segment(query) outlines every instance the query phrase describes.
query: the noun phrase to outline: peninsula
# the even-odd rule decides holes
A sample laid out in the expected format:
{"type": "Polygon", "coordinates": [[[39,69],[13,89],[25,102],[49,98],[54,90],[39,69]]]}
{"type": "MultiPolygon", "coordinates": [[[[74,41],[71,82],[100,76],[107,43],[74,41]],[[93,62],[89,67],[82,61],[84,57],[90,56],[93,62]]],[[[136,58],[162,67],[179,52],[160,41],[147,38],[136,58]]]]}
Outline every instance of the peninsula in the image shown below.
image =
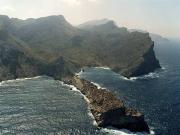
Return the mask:
{"type": "Polygon", "coordinates": [[[128,78],[146,74],[154,71],[160,67],[159,61],[157,60],[153,49],[154,43],[148,33],[143,33],[135,31],[130,33],[125,27],[118,27],[114,21],[106,19],[87,22],[78,26],[73,26],[69,23],[66,20],[62,15],[44,17],[36,19],[31,19],[23,20],[15,18],[9,18],[8,16],[0,15],[0,81],[19,78],[45,75],[53,77],[54,79],[63,80],[65,83],[75,85],[90,101],[90,105],[91,111],[100,127],[112,126],[120,129],[125,128],[137,132],[145,131],[149,133],[149,128],[142,114],[135,110],[125,107],[122,101],[118,99],[110,92],[103,89],[99,89],[88,81],[76,77],[75,74],[85,67],[98,67],[102,66],[111,68],[115,72],[120,74],[128,78]],[[67,78],[71,78],[68,81],[67,78]]]}

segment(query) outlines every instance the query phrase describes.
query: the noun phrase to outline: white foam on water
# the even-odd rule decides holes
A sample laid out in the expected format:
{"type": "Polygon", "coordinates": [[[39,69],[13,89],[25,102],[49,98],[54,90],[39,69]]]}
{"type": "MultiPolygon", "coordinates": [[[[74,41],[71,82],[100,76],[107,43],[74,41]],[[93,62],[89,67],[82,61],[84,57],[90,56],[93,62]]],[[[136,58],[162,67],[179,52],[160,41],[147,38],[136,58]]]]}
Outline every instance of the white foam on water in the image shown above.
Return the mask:
{"type": "Polygon", "coordinates": [[[112,70],[110,68],[105,66],[106,67],[93,67],[95,68],[108,70],[112,70]]]}
{"type": "MultiPolygon", "coordinates": [[[[128,130],[124,129],[120,130],[112,128],[103,128],[102,127],[101,132],[108,133],[111,135],[155,135],[155,133],[152,129],[151,127],[150,134],[140,132],[134,133],[128,130]]],[[[80,90],[78,90],[74,85],[70,85],[63,83],[65,82],[60,81],[62,85],[66,86],[71,88],[73,92],[74,91],[79,92],[81,96],[83,96],[85,100],[88,104],[88,113],[89,117],[93,120],[93,124],[94,126],[98,126],[98,125],[91,111],[89,106],[90,102],[88,98],[83,94],[82,94],[80,90]]],[[[92,82],[91,83],[97,86],[99,90],[100,89],[105,89],[98,84],[93,82],[92,82]]]]}
{"type": "Polygon", "coordinates": [[[81,71],[77,73],[75,73],[75,75],[80,76],[83,72],[82,68],[81,71]]]}
{"type": "Polygon", "coordinates": [[[91,112],[89,105],[90,103],[89,99],[83,94],[82,94],[80,90],[78,90],[74,85],[70,85],[63,83],[65,82],[60,81],[61,84],[63,85],[71,88],[71,92],[72,91],[78,92],[82,97],[83,95],[84,100],[88,103],[88,108],[87,112],[88,110],[88,115],[93,121],[93,125],[96,126],[98,125],[92,113],[91,112]]]}
{"type": "Polygon", "coordinates": [[[144,75],[136,77],[132,77],[128,78],[123,76],[120,76],[121,79],[129,81],[133,81],[141,79],[150,79],[159,78],[159,73],[157,72],[151,72],[151,73],[144,75]]]}
{"type": "Polygon", "coordinates": [[[162,65],[161,70],[157,70],[153,72],[151,72],[148,74],[136,77],[132,77],[128,79],[128,78],[125,79],[132,81],[139,79],[150,79],[159,78],[160,76],[160,74],[162,70],[166,70],[167,68],[163,66],[162,65]]]}
{"type": "Polygon", "coordinates": [[[25,78],[19,78],[11,80],[8,80],[0,82],[0,86],[2,86],[6,84],[19,81],[23,81],[27,80],[36,79],[41,77],[43,76],[35,76],[37,77],[25,78]]]}
{"type": "MultiPolygon", "coordinates": [[[[98,83],[92,82],[91,83],[97,87],[99,89],[105,89],[107,88],[101,87],[98,83]]],[[[81,76],[82,72],[83,73],[82,69],[79,73],[76,73],[77,76],[81,76]]],[[[103,68],[104,69],[106,67],[94,67],[97,68],[103,68]]],[[[70,86],[70,85],[69,84],[69,86],[70,86]]]]}
{"type": "MultiPolygon", "coordinates": [[[[153,78],[158,78],[159,76],[158,72],[152,72],[146,75],[141,76],[134,78],[134,79],[149,79],[149,78],[152,78],[153,79],[153,78]]],[[[133,79],[133,78],[132,79],[133,79]]]]}
{"type": "MultiPolygon", "coordinates": [[[[109,67],[92,67],[95,68],[100,69],[111,70],[109,67]]],[[[75,75],[80,76],[81,76],[84,71],[81,69],[81,71],[77,73],[75,73],[75,75]]]]}
{"type": "Polygon", "coordinates": [[[75,86],[66,84],[64,82],[60,81],[61,85],[66,86],[71,88],[71,91],[75,91],[81,93],[75,86]]]}
{"type": "Polygon", "coordinates": [[[152,130],[150,130],[150,135],[155,135],[155,132],[152,130]]]}
{"type": "Polygon", "coordinates": [[[161,68],[162,70],[166,70],[166,67],[162,66],[161,68]]]}
{"type": "Polygon", "coordinates": [[[145,133],[141,132],[139,132],[135,133],[125,129],[120,130],[112,128],[105,128],[101,129],[101,132],[109,133],[111,135],[154,135],[155,133],[155,132],[151,130],[150,133],[150,134],[145,133]]]}
{"type": "MultiPolygon", "coordinates": [[[[108,128],[104,128],[100,131],[102,132],[109,133],[111,135],[138,135],[138,134],[130,132],[131,131],[125,130],[119,130],[108,128]]],[[[141,135],[143,135],[142,133],[141,135]]]]}
{"type": "MultiPolygon", "coordinates": [[[[148,74],[136,77],[132,77],[128,78],[124,76],[120,76],[121,79],[129,81],[134,81],[140,79],[150,79],[159,78],[159,75],[160,73],[157,69],[155,72],[151,72],[148,74]]],[[[95,68],[102,69],[111,70],[109,67],[93,67],[95,68]]],[[[78,73],[76,73],[77,76],[81,76],[83,72],[83,70],[82,70],[78,73]]],[[[93,82],[90,83],[92,83],[98,87],[98,89],[103,88],[100,86],[98,86],[100,85],[93,82]]],[[[162,66],[161,68],[162,70],[166,70],[166,67],[162,66]]]]}
{"type": "Polygon", "coordinates": [[[90,82],[98,88],[96,89],[105,89],[107,88],[101,87],[98,83],[92,82],[90,82]]]}
{"type": "Polygon", "coordinates": [[[137,77],[134,77],[128,78],[124,76],[122,76],[120,74],[120,78],[124,80],[131,81],[133,81],[137,79],[137,77]]]}

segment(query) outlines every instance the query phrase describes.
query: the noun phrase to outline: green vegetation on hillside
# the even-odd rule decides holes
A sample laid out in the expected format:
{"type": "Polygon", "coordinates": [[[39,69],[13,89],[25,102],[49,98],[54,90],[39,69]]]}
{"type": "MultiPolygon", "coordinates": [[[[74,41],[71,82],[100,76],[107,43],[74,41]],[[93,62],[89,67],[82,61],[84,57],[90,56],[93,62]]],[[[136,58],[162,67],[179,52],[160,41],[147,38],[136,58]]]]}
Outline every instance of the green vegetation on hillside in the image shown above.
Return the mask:
{"type": "Polygon", "coordinates": [[[108,66],[113,70],[127,77],[140,75],[148,73],[160,67],[159,63],[155,56],[153,49],[153,43],[148,33],[134,32],[130,32],[124,27],[120,28],[112,21],[101,21],[97,26],[95,20],[93,25],[89,23],[85,23],[82,27],[75,27],[68,23],[63,16],[52,16],[35,19],[22,20],[13,18],[11,19],[6,16],[0,16],[0,80],[21,77],[41,75],[48,75],[58,79],[71,75],[80,70],[80,68],[87,66],[108,66]]]}

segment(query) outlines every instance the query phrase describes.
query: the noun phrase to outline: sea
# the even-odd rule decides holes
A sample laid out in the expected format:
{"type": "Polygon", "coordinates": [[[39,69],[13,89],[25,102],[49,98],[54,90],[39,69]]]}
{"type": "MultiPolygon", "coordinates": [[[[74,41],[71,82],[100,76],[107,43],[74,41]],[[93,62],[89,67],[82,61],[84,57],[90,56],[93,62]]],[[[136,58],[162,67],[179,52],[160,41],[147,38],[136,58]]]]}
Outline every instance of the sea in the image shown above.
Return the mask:
{"type": "MultiPolygon", "coordinates": [[[[133,133],[127,130],[118,130],[110,127],[106,128],[98,128],[90,111],[88,105],[88,99],[80,93],[80,91],[74,87],[63,84],[63,82],[58,81],[46,76],[38,76],[40,77],[18,79],[14,80],[4,81],[0,83],[0,135],[145,135],[145,133],[133,133]]],[[[143,76],[130,78],[130,79],[124,77],[114,72],[107,68],[89,68],[79,74],[81,78],[87,79],[95,84],[99,87],[107,88],[109,90],[118,98],[124,101],[127,106],[135,108],[144,114],[146,120],[151,130],[151,134],[160,135],[180,135],[180,42],[171,40],[169,41],[155,44],[155,49],[156,55],[160,62],[162,68],[143,76]]]]}

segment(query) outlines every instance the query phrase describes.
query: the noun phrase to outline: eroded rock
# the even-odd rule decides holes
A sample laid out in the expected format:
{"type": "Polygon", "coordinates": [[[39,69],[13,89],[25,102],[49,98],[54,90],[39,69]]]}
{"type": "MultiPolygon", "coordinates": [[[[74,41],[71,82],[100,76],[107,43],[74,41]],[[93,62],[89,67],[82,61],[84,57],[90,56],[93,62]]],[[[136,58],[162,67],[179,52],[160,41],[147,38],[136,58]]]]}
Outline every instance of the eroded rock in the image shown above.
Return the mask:
{"type": "Polygon", "coordinates": [[[149,133],[149,128],[147,123],[144,118],[144,117],[141,113],[134,109],[125,107],[123,101],[117,98],[109,91],[105,89],[99,89],[93,84],[83,79],[81,79],[77,76],[76,76],[71,79],[69,79],[65,81],[64,82],[68,84],[73,85],[79,89],[89,100],[89,106],[94,117],[99,127],[106,127],[111,126],[120,129],[127,129],[134,132],[145,132],[149,133]]]}

